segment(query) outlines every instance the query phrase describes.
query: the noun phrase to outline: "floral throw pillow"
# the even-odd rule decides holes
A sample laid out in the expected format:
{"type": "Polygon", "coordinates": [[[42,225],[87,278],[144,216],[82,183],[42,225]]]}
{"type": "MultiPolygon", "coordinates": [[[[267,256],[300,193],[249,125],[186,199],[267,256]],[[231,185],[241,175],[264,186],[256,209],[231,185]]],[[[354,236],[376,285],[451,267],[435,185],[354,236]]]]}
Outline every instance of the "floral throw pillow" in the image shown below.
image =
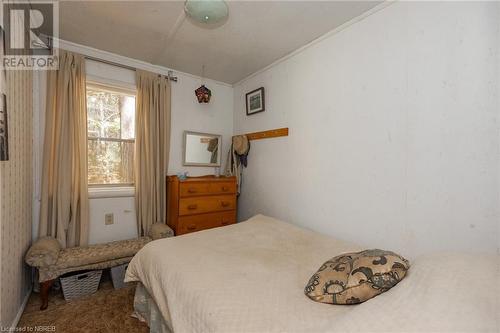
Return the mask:
{"type": "Polygon", "coordinates": [[[353,253],[346,253],[335,257],[325,262],[311,278],[305,288],[305,294],[314,301],[333,304],[354,304],[361,303],[386,291],[394,286],[404,278],[410,266],[409,261],[394,252],[376,249],[372,249],[353,253]]]}

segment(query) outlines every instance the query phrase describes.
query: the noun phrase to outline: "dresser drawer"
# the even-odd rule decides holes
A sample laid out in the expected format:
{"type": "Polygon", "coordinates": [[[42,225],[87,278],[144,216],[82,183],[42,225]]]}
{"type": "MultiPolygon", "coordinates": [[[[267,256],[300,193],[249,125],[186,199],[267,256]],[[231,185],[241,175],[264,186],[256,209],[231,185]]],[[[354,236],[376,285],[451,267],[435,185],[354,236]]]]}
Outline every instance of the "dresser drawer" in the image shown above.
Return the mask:
{"type": "Polygon", "coordinates": [[[179,188],[180,196],[182,197],[197,196],[210,194],[210,183],[202,183],[188,182],[184,183],[180,182],[179,188]]]}
{"type": "Polygon", "coordinates": [[[180,235],[188,233],[227,225],[232,224],[236,222],[236,211],[229,211],[227,212],[213,213],[180,217],[179,219],[179,223],[177,228],[176,235],[180,235]]]}
{"type": "Polygon", "coordinates": [[[236,210],[232,211],[231,211],[219,213],[221,217],[221,226],[224,226],[236,223],[236,210]]]}
{"type": "Polygon", "coordinates": [[[234,182],[214,182],[210,184],[210,188],[209,189],[211,194],[232,194],[236,193],[236,183],[234,182]]]}
{"type": "Polygon", "coordinates": [[[203,197],[181,198],[179,201],[179,215],[191,215],[212,212],[230,210],[234,210],[236,207],[236,199],[234,195],[222,195],[220,196],[207,196],[203,197]]]}

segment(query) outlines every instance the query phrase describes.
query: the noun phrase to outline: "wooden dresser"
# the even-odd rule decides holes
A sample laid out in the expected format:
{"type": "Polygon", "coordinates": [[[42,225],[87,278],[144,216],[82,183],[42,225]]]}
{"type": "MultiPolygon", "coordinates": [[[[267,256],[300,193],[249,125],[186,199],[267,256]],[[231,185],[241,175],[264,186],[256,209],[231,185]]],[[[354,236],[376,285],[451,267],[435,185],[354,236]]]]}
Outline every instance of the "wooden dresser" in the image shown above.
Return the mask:
{"type": "Polygon", "coordinates": [[[189,177],[185,180],[181,180],[176,176],[167,176],[167,223],[174,231],[176,235],[180,235],[188,233],[235,223],[236,219],[236,177],[216,177],[212,176],[194,177],[189,177]]]}

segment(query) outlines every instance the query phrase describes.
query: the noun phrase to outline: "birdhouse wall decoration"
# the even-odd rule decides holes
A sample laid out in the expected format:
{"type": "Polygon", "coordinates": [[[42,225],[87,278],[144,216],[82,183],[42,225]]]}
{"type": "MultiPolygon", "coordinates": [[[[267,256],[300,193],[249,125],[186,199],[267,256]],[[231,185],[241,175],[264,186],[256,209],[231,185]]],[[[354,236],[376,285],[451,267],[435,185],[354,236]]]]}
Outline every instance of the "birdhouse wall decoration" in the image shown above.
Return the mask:
{"type": "Polygon", "coordinates": [[[202,65],[202,67],[201,86],[195,90],[195,94],[197,99],[200,104],[205,104],[210,102],[211,96],[211,90],[206,87],[203,82],[204,82],[203,78],[205,77],[205,65],[202,65]]]}
{"type": "Polygon", "coordinates": [[[201,85],[200,87],[195,90],[195,94],[199,103],[209,103],[211,98],[211,90],[206,87],[205,85],[201,85]]]}

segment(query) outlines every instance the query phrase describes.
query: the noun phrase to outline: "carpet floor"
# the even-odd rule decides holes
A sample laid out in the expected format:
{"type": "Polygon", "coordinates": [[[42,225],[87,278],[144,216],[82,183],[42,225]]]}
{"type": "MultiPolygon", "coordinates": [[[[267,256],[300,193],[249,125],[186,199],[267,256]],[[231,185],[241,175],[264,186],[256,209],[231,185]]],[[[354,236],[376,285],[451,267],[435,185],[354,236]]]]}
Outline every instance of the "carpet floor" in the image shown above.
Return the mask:
{"type": "Polygon", "coordinates": [[[148,333],[149,329],[147,325],[132,317],[135,284],[129,284],[121,289],[115,290],[110,281],[103,281],[95,294],[68,302],[65,301],[61,291],[51,293],[49,300],[49,308],[43,311],[39,310],[41,301],[38,293],[32,293],[18,324],[18,330],[28,332],[42,331],[60,333],[85,333],[90,332],[94,333],[129,332],[148,333]]]}

